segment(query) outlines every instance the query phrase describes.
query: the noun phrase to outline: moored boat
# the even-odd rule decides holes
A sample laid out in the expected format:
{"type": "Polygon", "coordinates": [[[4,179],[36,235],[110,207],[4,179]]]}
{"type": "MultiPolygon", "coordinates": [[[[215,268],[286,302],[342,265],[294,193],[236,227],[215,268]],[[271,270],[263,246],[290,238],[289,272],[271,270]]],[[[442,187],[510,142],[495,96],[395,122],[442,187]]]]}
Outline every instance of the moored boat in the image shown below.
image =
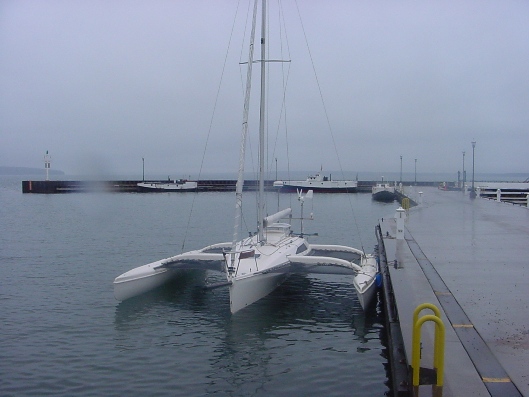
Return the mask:
{"type": "Polygon", "coordinates": [[[386,202],[393,202],[397,197],[395,184],[393,186],[386,182],[384,182],[384,177],[382,177],[382,182],[377,184],[372,187],[372,197],[375,201],[386,202]]]}
{"type": "Polygon", "coordinates": [[[247,66],[247,88],[244,100],[238,175],[235,198],[236,207],[233,239],[231,244],[223,243],[196,251],[192,251],[136,268],[117,277],[114,281],[115,298],[126,299],[145,292],[162,284],[172,278],[170,272],[181,269],[197,269],[218,270],[225,273],[230,295],[230,307],[233,314],[267,295],[285,279],[288,273],[289,261],[287,257],[294,254],[301,255],[309,253],[308,244],[304,237],[293,235],[289,223],[277,223],[282,219],[290,217],[292,212],[290,207],[275,214],[265,217],[264,198],[264,179],[265,159],[263,155],[259,156],[259,186],[257,198],[257,232],[242,240],[237,239],[241,225],[244,176],[245,154],[247,140],[251,81],[253,64],[259,63],[261,67],[261,116],[259,124],[259,144],[260,152],[264,151],[265,78],[266,48],[264,44],[266,35],[265,0],[262,5],[260,60],[254,60],[254,44],[256,28],[257,0],[254,4],[252,30],[247,66]],[[219,249],[223,252],[208,252],[212,249],[219,249]]]}
{"type": "Polygon", "coordinates": [[[174,191],[193,191],[197,189],[198,185],[196,181],[190,181],[183,179],[179,179],[181,180],[176,180],[164,182],[141,182],[137,184],[141,191],[163,192],[174,191]]]}
{"type": "Polygon", "coordinates": [[[379,271],[377,259],[372,255],[363,255],[360,262],[361,270],[356,273],[353,281],[357,296],[364,311],[366,311],[370,304],[373,302],[376,291],[376,277],[379,271]]]}
{"type": "Polygon", "coordinates": [[[280,189],[285,192],[294,192],[300,189],[308,190],[312,190],[315,192],[340,193],[340,192],[347,193],[353,193],[357,191],[358,182],[353,180],[333,180],[330,174],[328,177],[319,172],[314,175],[309,175],[306,180],[290,180],[286,181],[280,180],[274,181],[273,186],[280,189]]]}
{"type": "MultiPolygon", "coordinates": [[[[261,32],[261,53],[260,60],[255,60],[253,54],[255,36],[257,1],[255,2],[249,58],[247,64],[247,88],[250,86],[253,63],[261,63],[261,105],[259,129],[259,187],[257,197],[257,231],[244,238],[239,240],[239,229],[241,229],[245,155],[248,127],[248,115],[250,91],[247,89],[244,102],[238,176],[236,185],[234,230],[232,242],[211,245],[202,249],[187,252],[137,267],[117,277],[114,281],[114,295],[119,300],[128,299],[151,290],[178,276],[180,270],[193,269],[210,270],[224,273],[227,281],[221,285],[229,286],[230,308],[233,314],[267,295],[279,285],[293,272],[311,273],[349,274],[354,275],[363,273],[362,259],[358,265],[352,258],[344,259],[339,256],[353,254],[358,258],[364,255],[363,251],[351,247],[332,245],[310,245],[303,233],[303,201],[312,197],[312,187],[304,194],[301,189],[308,186],[298,186],[298,199],[301,204],[301,234],[295,234],[291,229],[290,221],[292,212],[291,207],[265,217],[264,185],[265,159],[264,153],[265,139],[265,79],[266,48],[265,44],[266,8],[263,0],[263,10],[261,32]]],[[[319,175],[313,182],[330,182],[319,175]]],[[[355,181],[343,191],[356,186],[355,181]]]]}

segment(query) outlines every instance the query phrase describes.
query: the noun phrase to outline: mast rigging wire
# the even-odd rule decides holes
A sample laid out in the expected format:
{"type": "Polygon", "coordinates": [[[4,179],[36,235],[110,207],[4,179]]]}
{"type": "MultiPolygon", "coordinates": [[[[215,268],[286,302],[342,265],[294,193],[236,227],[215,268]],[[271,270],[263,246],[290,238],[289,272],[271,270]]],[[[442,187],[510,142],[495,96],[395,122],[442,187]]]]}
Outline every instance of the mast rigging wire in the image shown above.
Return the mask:
{"type": "MultiPolygon", "coordinates": [[[[312,68],[315,78],[318,89],[324,112],[328,128],[331,135],[332,140],[335,152],[339,165],[342,178],[345,180],[343,169],[340,157],[338,151],[332,127],[329,118],[327,109],[318,77],[309,44],[308,45],[308,40],[299,8],[297,0],[294,0],[296,7],[306,45],[312,68]]],[[[355,226],[359,237],[362,250],[365,254],[362,238],[350,196],[347,192],[350,208],[352,213],[355,226]]]]}
{"type": "MultiPolygon", "coordinates": [[[[197,180],[199,181],[201,178],[205,157],[215,115],[220,94],[221,87],[225,71],[230,47],[231,47],[232,40],[240,4],[240,0],[237,3],[237,4],[230,34],[226,51],[218,87],[214,102],[213,109],[211,116],[208,130],[200,164],[198,176],[197,180]]],[[[194,194],[192,200],[191,207],[188,218],[181,247],[182,254],[184,251],[194,207],[197,195],[198,195],[198,187],[194,194]]]]}

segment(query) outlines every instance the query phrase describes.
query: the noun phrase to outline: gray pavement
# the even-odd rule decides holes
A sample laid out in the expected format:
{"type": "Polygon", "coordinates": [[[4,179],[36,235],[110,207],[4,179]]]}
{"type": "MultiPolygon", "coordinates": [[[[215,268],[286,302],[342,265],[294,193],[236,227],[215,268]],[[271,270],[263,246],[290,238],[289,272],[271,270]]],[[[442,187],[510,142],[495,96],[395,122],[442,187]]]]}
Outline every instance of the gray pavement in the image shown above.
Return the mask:
{"type": "MultiPolygon", "coordinates": [[[[411,334],[413,309],[420,303],[429,302],[440,308],[446,328],[445,373],[444,396],[450,396],[529,395],[529,212],[528,208],[478,198],[473,200],[460,192],[442,191],[435,188],[422,187],[422,201],[416,189],[408,187],[405,193],[421,204],[409,211],[406,223],[405,240],[395,240],[396,221],[391,217],[380,221],[388,262],[397,261],[397,268],[390,266],[390,273],[396,299],[408,360],[411,364],[411,334]]],[[[426,325],[424,329],[421,366],[432,367],[434,326],[426,325]]],[[[431,314],[426,310],[421,314],[431,314]]]]}

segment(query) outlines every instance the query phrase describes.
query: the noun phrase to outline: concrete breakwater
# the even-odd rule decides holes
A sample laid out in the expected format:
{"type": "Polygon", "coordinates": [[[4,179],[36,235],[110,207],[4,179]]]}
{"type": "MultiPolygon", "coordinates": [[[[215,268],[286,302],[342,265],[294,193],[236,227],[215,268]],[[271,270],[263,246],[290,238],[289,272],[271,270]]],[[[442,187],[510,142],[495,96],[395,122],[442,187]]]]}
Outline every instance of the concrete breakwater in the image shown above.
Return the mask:
{"type": "MultiPolygon", "coordinates": [[[[22,181],[22,193],[41,193],[45,194],[68,193],[97,192],[117,192],[128,193],[135,192],[139,193],[148,192],[165,192],[162,190],[146,190],[139,187],[138,183],[144,182],[153,183],[167,183],[167,181],[118,180],[98,181],[87,180],[77,181],[58,180],[54,181],[22,181]]],[[[197,191],[235,191],[236,180],[203,180],[197,182],[197,191]]],[[[245,190],[257,190],[257,181],[245,181],[245,190]]],[[[272,188],[273,181],[266,181],[264,186],[268,189],[272,188]]]]}
{"type": "MultiPolygon", "coordinates": [[[[165,183],[168,181],[116,180],[59,180],[47,181],[39,180],[37,181],[27,180],[22,182],[22,193],[29,193],[47,194],[70,193],[95,192],[122,192],[126,193],[137,192],[146,192],[136,184],[143,182],[160,183],[165,183]]],[[[197,190],[201,192],[235,191],[236,180],[218,179],[213,179],[209,180],[201,180],[197,181],[197,190]]],[[[372,188],[376,183],[376,181],[358,181],[357,192],[370,193],[372,188]]],[[[244,189],[248,191],[257,190],[258,186],[258,180],[246,180],[244,184],[244,189]]],[[[417,186],[437,186],[440,182],[402,182],[406,186],[413,184],[417,186]]],[[[265,180],[265,189],[269,191],[274,191],[278,188],[273,187],[273,180],[265,180]]]]}

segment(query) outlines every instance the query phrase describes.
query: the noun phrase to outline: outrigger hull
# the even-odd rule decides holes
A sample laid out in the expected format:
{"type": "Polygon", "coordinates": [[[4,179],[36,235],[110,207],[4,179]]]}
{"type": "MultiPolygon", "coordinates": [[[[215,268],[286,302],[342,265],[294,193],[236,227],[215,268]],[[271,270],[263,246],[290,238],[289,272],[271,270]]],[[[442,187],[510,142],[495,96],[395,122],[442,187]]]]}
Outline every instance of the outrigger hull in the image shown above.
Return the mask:
{"type": "Polygon", "coordinates": [[[371,255],[367,255],[361,259],[361,265],[362,270],[355,275],[353,282],[356,292],[358,298],[363,310],[366,311],[373,300],[376,292],[376,276],[378,272],[378,265],[375,257],[371,255]]]}
{"type": "Polygon", "coordinates": [[[160,286],[177,276],[179,270],[192,269],[222,271],[223,267],[224,257],[221,251],[228,246],[228,243],[221,243],[208,246],[200,250],[191,251],[144,265],[135,268],[115,278],[113,283],[114,289],[114,295],[116,299],[122,301],[147,292],[160,286]]]}
{"type": "Polygon", "coordinates": [[[122,301],[147,292],[156,288],[164,284],[174,277],[176,272],[166,268],[160,267],[162,261],[158,261],[135,268],[117,277],[114,281],[114,295],[117,300],[122,301]]]}
{"type": "Polygon", "coordinates": [[[353,284],[355,288],[358,299],[365,312],[374,298],[376,290],[376,276],[378,272],[378,264],[376,258],[372,255],[366,255],[361,251],[352,247],[333,245],[310,245],[314,251],[310,254],[305,256],[299,256],[293,255],[288,257],[292,264],[291,272],[304,273],[347,274],[353,274],[353,284]],[[337,258],[338,254],[356,254],[360,256],[360,264],[355,263],[349,259],[337,258]],[[326,256],[316,256],[312,253],[318,251],[326,252],[326,256]]]}
{"type": "Polygon", "coordinates": [[[357,296],[363,310],[366,311],[375,296],[376,288],[375,278],[374,277],[370,280],[368,284],[362,287],[359,286],[355,276],[354,284],[357,296]]]}

